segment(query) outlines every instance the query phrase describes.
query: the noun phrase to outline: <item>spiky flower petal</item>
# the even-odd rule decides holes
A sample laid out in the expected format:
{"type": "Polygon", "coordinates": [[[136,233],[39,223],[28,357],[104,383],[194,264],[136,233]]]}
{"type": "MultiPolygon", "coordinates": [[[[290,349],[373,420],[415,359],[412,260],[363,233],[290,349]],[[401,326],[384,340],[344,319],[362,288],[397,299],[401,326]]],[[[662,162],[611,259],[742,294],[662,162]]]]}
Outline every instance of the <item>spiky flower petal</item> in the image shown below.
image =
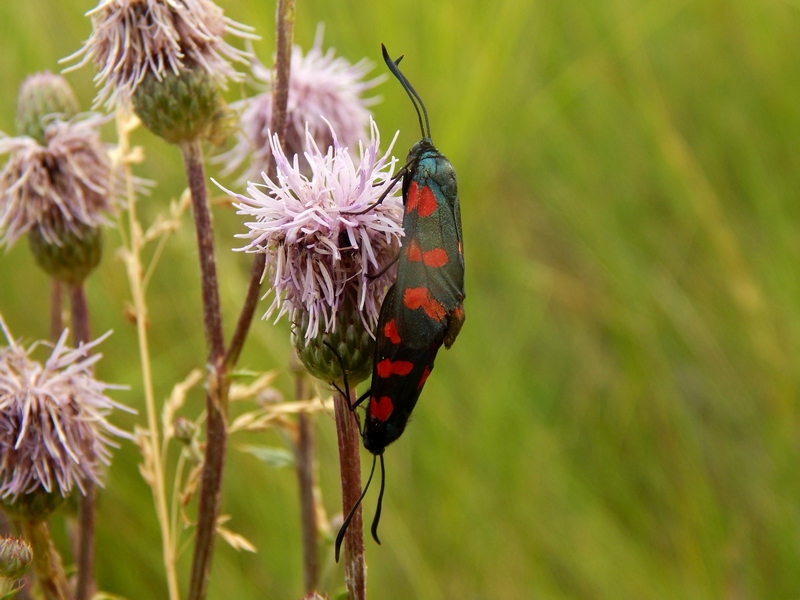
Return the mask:
{"type": "MultiPolygon", "coordinates": [[[[322,28],[320,28],[312,48],[304,56],[301,48],[295,45],[292,50],[290,79],[287,106],[287,131],[282,146],[287,156],[302,155],[306,148],[306,127],[320,149],[324,151],[333,144],[329,122],[343,146],[355,147],[360,139],[366,139],[370,116],[369,108],[378,98],[362,98],[363,94],[385,79],[381,76],[365,81],[364,77],[373,67],[373,63],[365,58],[353,65],[343,57],[335,57],[334,48],[322,51],[322,28]]],[[[251,180],[259,178],[261,172],[265,171],[270,154],[269,132],[272,110],[272,71],[255,59],[251,68],[254,79],[264,85],[266,91],[255,96],[233,104],[231,108],[241,111],[240,128],[235,147],[218,158],[226,164],[225,173],[230,173],[246,165],[245,178],[251,180]]]]}
{"type": "Polygon", "coordinates": [[[241,38],[255,38],[251,28],[233,21],[223,15],[223,11],[210,0],[102,0],[98,7],[86,14],[92,19],[93,32],[79,51],[63,60],[81,59],[69,71],[92,61],[98,71],[94,81],[101,87],[95,100],[95,106],[105,103],[108,108],[121,104],[127,106],[134,91],[147,75],[154,75],[159,81],[169,72],[177,74],[186,69],[203,69],[223,87],[228,79],[239,81],[242,76],[234,70],[229,61],[246,63],[251,59],[248,52],[234,48],[223,41],[224,34],[228,33],[241,38]]]}
{"type": "Polygon", "coordinates": [[[248,196],[227,192],[237,199],[238,213],[254,219],[245,223],[249,232],[236,236],[251,240],[241,251],[266,253],[267,274],[274,299],[264,318],[277,313],[276,321],[287,312],[293,324],[307,323],[304,331],[297,333],[309,341],[321,331],[335,331],[338,312],[346,305],[356,307],[365,326],[370,332],[376,324],[382,299],[393,275],[393,269],[388,269],[376,278],[396,256],[402,231],[402,203],[391,179],[398,160],[390,156],[394,140],[385,154],[379,152],[379,132],[374,122],[370,121],[371,136],[369,145],[360,148],[359,159],[355,161],[350,151],[339,143],[336,132],[331,129],[332,146],[322,152],[310,132],[305,133],[308,150],[304,154],[311,170],[311,176],[305,175],[296,155],[291,163],[275,136],[270,143],[277,162],[277,182],[265,177],[265,184],[247,183],[248,196]],[[373,206],[385,192],[386,196],[379,205],[373,206]]]}
{"type": "Polygon", "coordinates": [[[106,213],[112,211],[117,197],[111,165],[106,149],[99,137],[98,129],[106,118],[96,115],[88,115],[67,122],[55,121],[45,128],[46,146],[28,137],[0,137],[0,154],[10,154],[10,158],[0,174],[0,245],[12,246],[22,235],[35,227],[49,244],[60,245],[63,232],[81,237],[81,226],[96,227],[108,223],[106,213]]]}
{"type": "Polygon", "coordinates": [[[110,436],[130,438],[128,434],[109,423],[106,418],[113,408],[130,410],[107,397],[105,390],[122,388],[95,380],[91,369],[102,355],[89,353],[111,333],[76,349],[66,347],[67,330],[61,337],[44,365],[31,359],[29,355],[38,344],[33,345],[27,350],[16,343],[0,317],[0,325],[10,346],[0,348],[0,497],[12,503],[21,495],[40,490],[65,496],[76,486],[83,492],[85,482],[92,481],[101,485],[100,473],[101,465],[109,465],[111,456],[110,448],[115,446],[110,436]]]}

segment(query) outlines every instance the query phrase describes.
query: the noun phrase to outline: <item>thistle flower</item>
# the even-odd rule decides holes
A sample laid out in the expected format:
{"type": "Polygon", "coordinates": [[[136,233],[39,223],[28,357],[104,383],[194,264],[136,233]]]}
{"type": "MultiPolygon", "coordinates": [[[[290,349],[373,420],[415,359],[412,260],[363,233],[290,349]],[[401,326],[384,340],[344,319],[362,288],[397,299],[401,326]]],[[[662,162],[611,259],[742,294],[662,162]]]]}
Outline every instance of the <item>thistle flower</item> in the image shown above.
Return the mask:
{"type": "Polygon", "coordinates": [[[90,343],[71,350],[65,345],[67,334],[65,330],[44,366],[28,357],[37,344],[27,350],[16,343],[0,317],[0,325],[10,346],[0,348],[0,497],[13,505],[20,496],[39,491],[66,496],[76,486],[83,492],[85,482],[93,481],[101,486],[100,466],[110,464],[110,447],[116,447],[110,436],[130,438],[128,434],[109,423],[106,418],[113,407],[133,412],[105,396],[105,390],[123,388],[98,381],[93,377],[92,367],[101,358],[100,354],[89,354],[110,332],[90,343]]]}
{"type": "Polygon", "coordinates": [[[246,64],[251,56],[248,52],[234,48],[223,41],[223,35],[228,33],[241,38],[253,38],[252,29],[223,16],[223,11],[210,0],[102,0],[98,6],[87,14],[92,20],[93,32],[79,51],[63,60],[81,60],[66,71],[76,69],[90,62],[97,68],[96,84],[101,86],[95,101],[95,106],[105,104],[108,109],[129,103],[137,87],[149,74],[160,82],[169,73],[177,75],[186,70],[203,70],[223,88],[227,79],[238,81],[243,77],[230,65],[229,60],[246,64]]]}
{"type": "Polygon", "coordinates": [[[46,145],[42,145],[30,137],[0,137],[0,154],[10,154],[10,158],[0,175],[0,231],[4,231],[0,240],[0,244],[10,247],[24,234],[34,228],[38,229],[45,241],[54,245],[60,245],[63,232],[80,235],[79,225],[94,228],[107,223],[106,213],[112,211],[116,195],[113,182],[111,163],[105,148],[98,135],[98,128],[107,119],[98,115],[85,115],[67,122],[53,121],[45,130],[46,145]]]}
{"type": "MultiPolygon", "coordinates": [[[[227,191],[237,199],[238,213],[255,219],[247,222],[248,232],[237,236],[251,241],[239,250],[266,253],[266,273],[274,298],[264,318],[288,314],[295,328],[296,346],[307,345],[321,334],[339,331],[341,343],[363,341],[362,331],[371,332],[377,321],[383,296],[393,277],[393,269],[387,267],[396,256],[402,231],[402,203],[395,193],[388,193],[395,184],[390,178],[398,160],[390,156],[394,140],[385,154],[379,154],[379,130],[370,119],[370,145],[360,147],[359,160],[355,161],[348,149],[339,143],[337,134],[329,124],[332,145],[323,153],[310,132],[306,132],[307,150],[304,157],[312,169],[310,178],[300,168],[298,155],[290,162],[275,135],[270,139],[271,149],[276,158],[277,182],[264,176],[265,184],[248,183],[246,196],[227,191]],[[373,206],[385,192],[386,196],[378,206],[373,206]]],[[[361,345],[358,360],[371,360],[371,353],[361,345]]]]}
{"type": "MultiPolygon", "coordinates": [[[[380,76],[368,81],[362,80],[373,67],[373,63],[365,58],[353,65],[342,57],[335,57],[333,48],[322,51],[322,26],[317,32],[314,44],[305,56],[299,46],[293,45],[287,107],[287,129],[282,148],[287,156],[302,155],[306,148],[306,127],[318,146],[325,151],[333,142],[330,124],[344,147],[355,147],[359,140],[366,138],[370,115],[368,108],[378,98],[363,98],[362,94],[384,80],[386,76],[380,76]]],[[[241,110],[240,125],[235,147],[219,157],[219,161],[226,163],[224,174],[231,173],[243,165],[248,165],[243,179],[256,180],[262,171],[266,171],[270,150],[269,130],[272,111],[272,72],[255,58],[252,64],[252,76],[267,90],[254,97],[232,104],[231,108],[241,110]]]]}

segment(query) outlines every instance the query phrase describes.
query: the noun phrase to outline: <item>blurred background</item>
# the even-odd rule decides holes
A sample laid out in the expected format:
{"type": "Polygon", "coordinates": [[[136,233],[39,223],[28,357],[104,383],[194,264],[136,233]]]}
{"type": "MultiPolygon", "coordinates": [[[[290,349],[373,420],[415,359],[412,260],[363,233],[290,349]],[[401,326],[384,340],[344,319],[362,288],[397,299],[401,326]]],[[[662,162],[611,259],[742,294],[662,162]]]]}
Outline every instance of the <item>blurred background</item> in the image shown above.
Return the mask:
{"type": "MultiPolygon", "coordinates": [[[[404,70],[427,104],[434,141],[459,172],[467,270],[467,323],[452,351],[442,352],[405,436],[387,450],[387,486],[379,547],[368,539],[369,588],[374,598],[474,599],[543,598],[797,598],[800,594],[800,234],[800,107],[800,3],[795,0],[610,0],[602,3],[502,0],[380,3],[309,0],[297,2],[295,42],[310,48],[318,21],[326,23],[325,43],[353,62],[367,55],[379,65],[381,41],[395,54],[405,53],[404,70]]],[[[223,512],[233,516],[228,525],[258,546],[258,554],[239,553],[218,541],[209,598],[299,598],[302,572],[296,480],[292,469],[272,469],[237,449],[234,439],[225,474],[223,512]]],[[[138,451],[126,441],[117,454],[100,502],[97,572],[102,589],[127,598],[166,598],[152,496],[137,471],[138,451]]],[[[0,1],[0,130],[12,133],[17,88],[27,74],[58,66],[89,35],[91,0],[0,1]]],[[[183,229],[170,240],[148,296],[158,397],[205,359],[193,228],[187,216],[183,229]]],[[[114,231],[109,231],[102,268],[88,282],[94,336],[113,328],[97,375],[132,388],[114,396],[141,411],[137,418],[117,417],[127,427],[145,423],[134,328],[123,316],[129,293],[114,231]]],[[[48,337],[48,284],[22,242],[0,257],[0,310],[15,335],[30,340],[48,337]]],[[[148,154],[137,174],[158,182],[142,206],[148,220],[185,186],[178,151],[142,130],[134,139],[148,154]]],[[[250,261],[230,251],[241,220],[229,209],[217,208],[215,216],[226,328],[230,332],[244,293],[250,261]]],[[[288,325],[255,321],[240,367],[282,370],[276,385],[291,398],[288,325]]],[[[397,81],[386,80],[374,111],[385,138],[400,128],[397,156],[419,139],[416,115],[397,81]]],[[[269,65],[274,45],[274,3],[254,0],[218,0],[227,15],[258,30],[257,55],[269,65]]],[[[341,510],[333,419],[323,414],[316,420],[322,489],[329,514],[341,510]]],[[[94,96],[90,68],[68,75],[86,109],[94,96]]],[[[327,556],[329,592],[342,589],[342,575],[327,556]]],[[[187,582],[191,549],[181,559],[182,584],[187,582]]],[[[202,402],[197,390],[186,413],[195,415],[202,402]]],[[[375,493],[365,500],[365,520],[371,520],[375,493]]],[[[279,435],[265,435],[258,443],[281,445],[279,435]]],[[[251,91],[230,89],[231,101],[251,91]]]]}

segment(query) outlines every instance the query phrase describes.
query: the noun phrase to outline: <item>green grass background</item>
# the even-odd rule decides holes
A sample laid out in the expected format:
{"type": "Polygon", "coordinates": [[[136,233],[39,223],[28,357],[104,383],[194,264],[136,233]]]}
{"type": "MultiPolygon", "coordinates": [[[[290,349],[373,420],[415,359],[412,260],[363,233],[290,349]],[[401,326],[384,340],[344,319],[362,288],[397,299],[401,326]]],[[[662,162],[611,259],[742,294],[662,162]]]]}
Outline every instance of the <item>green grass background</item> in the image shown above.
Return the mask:
{"type": "MultiPolygon", "coordinates": [[[[474,599],[559,598],[800,598],[800,416],[798,410],[800,331],[800,108],[800,3],[795,0],[718,0],[498,1],[382,2],[299,0],[295,41],[308,48],[318,21],[326,22],[326,42],[353,61],[366,55],[379,62],[379,42],[406,56],[404,71],[428,104],[434,140],[459,172],[467,267],[467,323],[454,349],[442,353],[407,433],[387,451],[387,480],[381,548],[368,540],[369,586],[373,598],[474,599]]],[[[240,554],[218,542],[210,598],[299,598],[302,582],[296,485],[292,470],[273,470],[233,448],[227,462],[223,511],[234,516],[229,525],[257,544],[258,555],[240,554]]],[[[156,522],[148,489],[138,475],[136,450],[124,442],[101,495],[97,573],[103,589],[130,598],[166,598],[156,522]]],[[[57,66],[89,34],[89,0],[0,1],[0,129],[12,132],[16,90],[27,73],[57,66]]],[[[193,231],[187,218],[184,229],[171,239],[149,296],[158,397],[192,368],[203,365],[204,349],[193,231]]],[[[122,314],[129,295],[112,230],[102,266],[88,285],[95,335],[113,328],[98,375],[132,388],[115,396],[140,410],[139,419],[117,419],[127,425],[144,422],[135,333],[122,314]]],[[[47,284],[22,242],[0,258],[0,310],[15,334],[30,340],[47,336],[47,284]]],[[[143,131],[136,138],[149,156],[137,173],[159,183],[142,205],[149,219],[185,186],[177,151],[143,131]]],[[[229,332],[241,301],[250,261],[229,251],[242,224],[232,211],[216,211],[223,303],[229,332]]],[[[400,128],[399,156],[418,139],[415,114],[398,84],[387,80],[374,114],[386,138],[400,128]]],[[[255,369],[285,368],[289,347],[287,325],[256,322],[240,366],[255,369]]],[[[270,2],[220,0],[227,15],[258,28],[256,51],[267,62],[272,54],[275,6],[270,2]]],[[[326,415],[317,421],[324,502],[331,514],[340,509],[333,423],[326,415]]],[[[94,93],[89,69],[68,76],[87,108],[94,93]]],[[[189,551],[181,559],[182,585],[188,580],[189,551]]],[[[330,592],[341,588],[342,573],[332,572],[330,592]]],[[[284,373],[277,383],[289,395],[292,380],[284,373]]],[[[266,434],[258,442],[280,444],[279,437],[266,434]]],[[[365,502],[369,521],[375,496],[365,502]]]]}

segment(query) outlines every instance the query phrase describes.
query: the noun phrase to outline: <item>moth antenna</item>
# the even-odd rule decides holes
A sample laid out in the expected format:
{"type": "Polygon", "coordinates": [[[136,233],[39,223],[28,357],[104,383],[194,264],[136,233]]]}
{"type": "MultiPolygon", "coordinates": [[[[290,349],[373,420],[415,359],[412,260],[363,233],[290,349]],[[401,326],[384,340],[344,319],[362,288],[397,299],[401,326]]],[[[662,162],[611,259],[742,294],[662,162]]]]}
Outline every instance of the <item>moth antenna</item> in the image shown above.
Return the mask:
{"type": "Polygon", "coordinates": [[[335,543],[335,561],[338,563],[341,545],[349,525],[356,511],[360,505],[368,490],[374,474],[377,456],[373,454],[373,463],[369,478],[361,495],[346,517],[337,535],[335,543]]]}
{"type": "MultiPolygon", "coordinates": [[[[381,483],[379,495],[375,514],[371,528],[371,532],[374,540],[380,545],[380,541],[377,534],[377,530],[380,519],[382,507],[382,503],[385,486],[385,471],[383,454],[380,454],[381,478],[381,483]]],[[[374,469],[374,462],[373,467],[374,469]]]]}
{"type": "Polygon", "coordinates": [[[398,67],[399,62],[403,58],[402,54],[395,62],[391,59],[384,44],[382,44],[382,52],[385,63],[392,73],[399,81],[411,99],[416,111],[417,111],[422,135],[425,138],[431,138],[428,116],[424,103],[419,95],[398,67]],[[424,116],[424,127],[423,124],[423,114],[424,116]]]}

